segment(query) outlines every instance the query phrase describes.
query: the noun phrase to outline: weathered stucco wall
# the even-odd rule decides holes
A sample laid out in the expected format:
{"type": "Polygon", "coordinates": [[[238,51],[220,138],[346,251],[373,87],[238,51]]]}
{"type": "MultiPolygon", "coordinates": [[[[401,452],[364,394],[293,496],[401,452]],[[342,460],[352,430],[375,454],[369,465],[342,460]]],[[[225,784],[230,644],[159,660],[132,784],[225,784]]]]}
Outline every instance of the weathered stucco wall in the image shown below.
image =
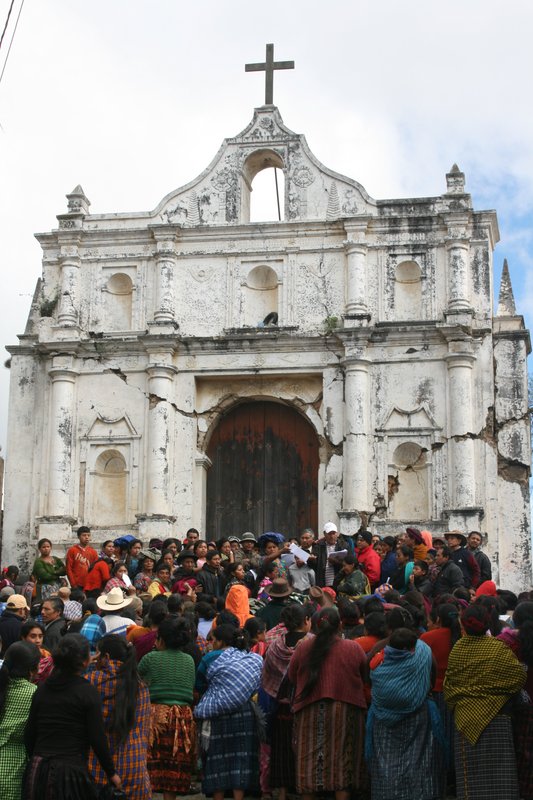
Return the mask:
{"type": "Polygon", "coordinates": [[[303,136],[290,132],[274,107],[262,107],[244,132],[226,141],[200,177],[166,196],[154,211],[144,214],[89,214],[89,202],[80,186],[69,195],[67,213],[58,215],[58,229],[37,236],[43,249],[43,269],[24,334],[13,352],[3,560],[28,561],[39,536],[48,535],[61,549],[71,541],[73,527],[84,522],[102,539],[117,531],[139,531],[142,537],[183,532],[190,524],[205,528],[208,441],[221,416],[243,399],[270,399],[296,408],[312,424],[319,444],[319,519],[336,519],[347,533],[364,523],[374,530],[396,533],[409,521],[439,533],[454,527],[481,530],[502,583],[516,589],[530,584],[529,446],[526,361],[530,337],[515,309],[508,275],[497,316],[493,316],[493,248],[499,237],[495,212],[474,211],[460,171],[455,165],[446,177],[446,191],[438,197],[375,201],[357,182],[327,169],[311,154],[303,136]],[[249,224],[250,195],[255,174],[274,165],[285,172],[283,222],[249,224]],[[270,311],[279,315],[276,326],[259,326],[270,311]]]}

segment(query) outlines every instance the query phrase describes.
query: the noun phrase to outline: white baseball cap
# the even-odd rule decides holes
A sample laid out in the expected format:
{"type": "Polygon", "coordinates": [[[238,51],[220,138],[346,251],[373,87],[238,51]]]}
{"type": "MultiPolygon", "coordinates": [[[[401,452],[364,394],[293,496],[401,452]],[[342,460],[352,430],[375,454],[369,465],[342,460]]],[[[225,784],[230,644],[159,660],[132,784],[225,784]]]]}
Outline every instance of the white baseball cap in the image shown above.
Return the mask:
{"type": "Polygon", "coordinates": [[[338,532],[337,526],[332,522],[326,522],[323,529],[325,534],[332,532],[338,532]]]}

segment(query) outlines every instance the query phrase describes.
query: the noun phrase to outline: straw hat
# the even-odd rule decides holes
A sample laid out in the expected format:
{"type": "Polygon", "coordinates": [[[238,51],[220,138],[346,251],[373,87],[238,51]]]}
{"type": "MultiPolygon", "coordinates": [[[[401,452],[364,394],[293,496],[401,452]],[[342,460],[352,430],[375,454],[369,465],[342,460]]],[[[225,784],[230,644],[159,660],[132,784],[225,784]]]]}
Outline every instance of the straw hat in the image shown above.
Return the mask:
{"type": "Polygon", "coordinates": [[[133,598],[129,597],[125,598],[122,590],[119,586],[112,588],[108,594],[98,597],[96,601],[99,608],[106,611],[113,611],[121,609],[131,604],[133,598]]]}

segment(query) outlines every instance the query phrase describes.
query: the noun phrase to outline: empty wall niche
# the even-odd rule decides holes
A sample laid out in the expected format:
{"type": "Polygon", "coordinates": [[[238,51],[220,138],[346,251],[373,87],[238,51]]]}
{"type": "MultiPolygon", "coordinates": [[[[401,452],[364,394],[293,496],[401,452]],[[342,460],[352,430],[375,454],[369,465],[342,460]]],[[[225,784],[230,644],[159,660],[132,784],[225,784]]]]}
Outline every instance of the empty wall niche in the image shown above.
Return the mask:
{"type": "Polygon", "coordinates": [[[127,485],[128,475],[126,461],[121,452],[115,449],[108,449],[98,455],[91,477],[93,482],[92,493],[91,523],[96,526],[121,525],[127,523],[127,485]]]}
{"type": "Polygon", "coordinates": [[[131,330],[132,326],[132,309],[133,287],[132,280],[128,274],[122,273],[114,273],[107,281],[105,288],[106,293],[106,329],[116,331],[124,331],[131,330]]]}
{"type": "Polygon", "coordinates": [[[266,265],[260,265],[251,269],[242,287],[243,298],[243,325],[255,327],[263,323],[268,316],[278,314],[278,275],[274,269],[266,265]]]}
{"type": "Polygon", "coordinates": [[[392,512],[392,518],[400,520],[425,520],[429,518],[429,473],[426,452],[420,445],[414,442],[405,442],[395,448],[392,458],[392,463],[389,467],[389,507],[392,512]]]}
{"type": "Polygon", "coordinates": [[[419,264],[413,260],[403,260],[397,266],[395,272],[394,303],[394,315],[396,320],[417,320],[422,318],[422,295],[421,270],[419,264]]]}
{"type": "Polygon", "coordinates": [[[273,150],[265,149],[260,149],[251,154],[245,161],[242,172],[241,203],[241,219],[242,223],[253,222],[269,222],[283,220],[285,216],[285,195],[284,164],[280,155],[273,150]]]}

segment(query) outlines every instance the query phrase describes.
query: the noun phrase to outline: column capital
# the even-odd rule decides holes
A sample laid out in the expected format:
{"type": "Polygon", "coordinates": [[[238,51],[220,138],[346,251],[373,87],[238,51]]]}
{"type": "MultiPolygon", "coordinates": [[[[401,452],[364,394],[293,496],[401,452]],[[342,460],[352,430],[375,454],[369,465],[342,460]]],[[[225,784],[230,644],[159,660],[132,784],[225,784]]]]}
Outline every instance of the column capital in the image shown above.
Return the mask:
{"type": "Polygon", "coordinates": [[[178,373],[178,370],[175,366],[167,364],[155,364],[151,363],[146,367],[146,371],[150,379],[162,378],[173,381],[174,375],[178,373]]]}

